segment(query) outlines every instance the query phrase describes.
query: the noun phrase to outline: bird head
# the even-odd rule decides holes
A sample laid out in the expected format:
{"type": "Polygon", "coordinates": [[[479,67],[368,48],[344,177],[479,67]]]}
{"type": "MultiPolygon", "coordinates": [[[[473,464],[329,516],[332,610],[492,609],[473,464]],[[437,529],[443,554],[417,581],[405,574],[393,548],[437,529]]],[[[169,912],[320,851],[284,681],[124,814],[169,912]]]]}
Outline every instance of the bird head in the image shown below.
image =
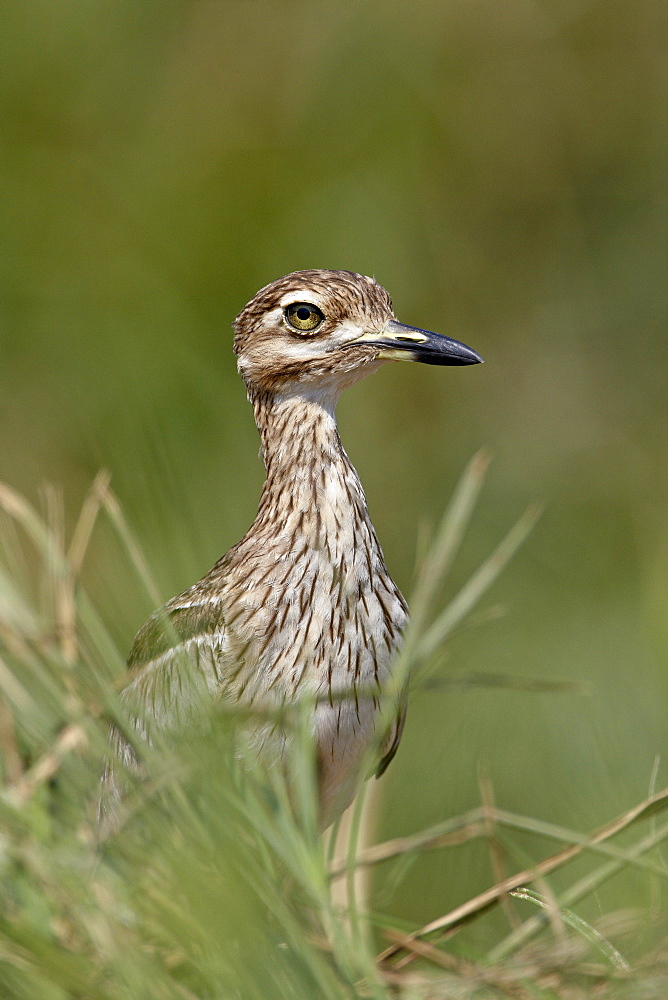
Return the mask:
{"type": "Polygon", "coordinates": [[[236,318],[234,347],[240,372],[251,395],[264,392],[273,395],[295,392],[335,398],[341,391],[377,369],[383,363],[393,360],[409,360],[438,365],[467,365],[481,362],[483,358],[463,344],[442,335],[399,323],[394,315],[391,300],[386,290],[370,277],[343,270],[302,270],[278,279],[260,290],[236,318]]]}

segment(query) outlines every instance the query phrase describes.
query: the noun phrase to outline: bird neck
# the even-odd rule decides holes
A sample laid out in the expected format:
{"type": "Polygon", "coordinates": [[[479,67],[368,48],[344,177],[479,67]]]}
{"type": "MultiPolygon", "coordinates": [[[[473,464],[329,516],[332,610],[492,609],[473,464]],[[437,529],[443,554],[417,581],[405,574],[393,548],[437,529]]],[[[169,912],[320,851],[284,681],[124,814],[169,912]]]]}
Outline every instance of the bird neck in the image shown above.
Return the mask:
{"type": "Polygon", "coordinates": [[[336,398],[299,392],[281,395],[258,395],[252,398],[256,422],[261,436],[266,477],[257,517],[262,522],[268,515],[275,519],[290,511],[339,510],[342,518],[366,516],[366,502],[359,479],[343,448],[338,432],[335,415],[336,398]]]}

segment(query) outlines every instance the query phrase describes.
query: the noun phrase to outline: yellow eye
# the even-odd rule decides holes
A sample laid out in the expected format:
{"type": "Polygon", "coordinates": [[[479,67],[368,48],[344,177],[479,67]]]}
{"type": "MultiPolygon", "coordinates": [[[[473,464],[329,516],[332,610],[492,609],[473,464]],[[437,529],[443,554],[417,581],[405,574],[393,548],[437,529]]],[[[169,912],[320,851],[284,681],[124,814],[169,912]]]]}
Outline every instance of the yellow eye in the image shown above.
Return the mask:
{"type": "Polygon", "coordinates": [[[325,318],[321,310],[316,306],[312,304],[301,302],[297,302],[288,306],[285,310],[285,317],[288,324],[298,331],[311,332],[318,328],[325,318]]]}

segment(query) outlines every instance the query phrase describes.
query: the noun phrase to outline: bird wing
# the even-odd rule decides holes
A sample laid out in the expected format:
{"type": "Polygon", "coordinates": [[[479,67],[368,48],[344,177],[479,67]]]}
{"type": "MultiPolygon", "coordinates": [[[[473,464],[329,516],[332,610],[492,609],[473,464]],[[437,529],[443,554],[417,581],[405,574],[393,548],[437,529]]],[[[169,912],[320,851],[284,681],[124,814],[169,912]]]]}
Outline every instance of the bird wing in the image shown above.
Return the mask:
{"type": "Polygon", "coordinates": [[[127,662],[132,678],[121,695],[133,716],[143,721],[149,729],[154,725],[161,729],[179,728],[206,696],[214,697],[220,693],[228,649],[228,639],[222,602],[205,595],[187,591],[153,614],[137,633],[127,662]]]}
{"type": "MultiPolygon", "coordinates": [[[[220,694],[224,672],[230,660],[227,631],[221,602],[195,591],[186,591],[153,614],[137,633],[127,662],[132,678],[120,694],[137,737],[150,743],[152,731],[181,729],[197,710],[220,694]]],[[[123,793],[124,782],[118,773],[117,763],[130,770],[140,770],[134,734],[111,725],[109,739],[110,751],[105,761],[98,810],[100,821],[112,814],[123,793]]]]}

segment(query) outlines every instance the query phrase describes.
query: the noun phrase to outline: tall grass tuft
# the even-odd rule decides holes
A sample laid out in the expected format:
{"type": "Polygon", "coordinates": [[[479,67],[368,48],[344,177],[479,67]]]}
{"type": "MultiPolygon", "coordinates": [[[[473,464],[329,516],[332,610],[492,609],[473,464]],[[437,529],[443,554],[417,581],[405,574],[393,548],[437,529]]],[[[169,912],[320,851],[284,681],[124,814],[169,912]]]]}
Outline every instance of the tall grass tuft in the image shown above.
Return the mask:
{"type": "MultiPolygon", "coordinates": [[[[109,724],[130,725],[116,696],[124,677],[124,654],[110,638],[103,609],[95,608],[83,589],[81,575],[98,518],[107,517],[156,605],[161,598],[104,473],[95,480],[70,538],[65,537],[62,499],[54,489],[45,490],[41,512],[6,486],[0,486],[0,764],[2,784],[0,799],[0,995],[8,1000],[150,1000],[222,998],[373,998],[602,997],[656,998],[668,994],[668,950],[663,923],[667,868],[659,849],[668,832],[668,792],[653,789],[645,802],[591,834],[565,829],[497,807],[489,781],[481,775],[481,807],[396,841],[361,845],[362,799],[355,805],[344,849],[335,856],[317,830],[315,784],[306,705],[297,705],[283,723],[294,728],[291,792],[281,772],[267,772],[241,752],[244,717],[227,706],[212,706],[207,726],[142,751],[143,776],[133,776],[114,823],[99,827],[96,806],[109,724]],[[368,892],[359,889],[355,874],[378,869],[397,875],[406,859],[479,838],[488,844],[496,883],[461,905],[422,927],[401,926],[387,914],[372,911],[368,892]],[[652,905],[643,913],[605,913],[594,927],[573,909],[623,868],[651,887],[652,905]],[[465,959],[450,946],[455,935],[465,936],[478,915],[500,904],[508,916],[508,931],[487,954],[465,959]],[[513,857],[513,832],[528,831],[551,846],[539,859],[513,857]],[[552,872],[568,873],[575,859],[586,862],[558,892],[549,880],[552,872]],[[333,892],[345,879],[347,893],[333,892]]],[[[412,623],[397,665],[397,687],[409,674],[415,686],[434,682],[443,645],[471,612],[529,532],[538,512],[529,510],[444,609],[437,600],[470,521],[488,462],[481,454],[469,464],[422,563],[412,604],[412,623]]],[[[513,684],[518,679],[476,676],[472,684],[513,684]]]]}

